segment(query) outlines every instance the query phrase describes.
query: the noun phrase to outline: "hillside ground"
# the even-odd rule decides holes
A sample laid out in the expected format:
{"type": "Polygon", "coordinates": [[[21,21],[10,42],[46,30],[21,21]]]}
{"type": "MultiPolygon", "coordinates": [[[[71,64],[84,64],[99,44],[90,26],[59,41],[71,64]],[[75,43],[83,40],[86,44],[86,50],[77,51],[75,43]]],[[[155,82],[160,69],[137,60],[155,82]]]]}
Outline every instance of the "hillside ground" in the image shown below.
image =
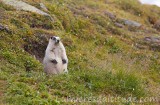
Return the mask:
{"type": "Polygon", "coordinates": [[[103,104],[132,105],[136,104],[155,105],[159,105],[160,93],[160,53],[159,47],[154,48],[150,45],[144,42],[144,38],[150,36],[159,36],[160,32],[153,28],[154,23],[160,18],[160,8],[153,6],[143,5],[135,0],[22,0],[50,14],[54,21],[51,20],[50,17],[44,16],[29,12],[23,11],[18,11],[12,7],[0,2],[0,24],[6,28],[0,30],[0,97],[2,97],[2,104],[17,105],[47,105],[70,104],[103,104]],[[43,66],[41,62],[42,61],[47,43],[47,38],[52,35],[56,35],[62,38],[62,40],[65,45],[69,61],[69,74],[56,75],[52,76],[46,76],[43,71],[43,66]],[[122,19],[132,20],[142,24],[142,27],[131,27],[121,23],[122,19]],[[107,101],[108,97],[120,97],[120,99],[116,99],[113,101],[107,101]],[[39,4],[41,2],[47,7],[48,11],[41,8],[39,4]],[[114,24],[118,22],[123,27],[119,27],[114,24]],[[133,99],[130,102],[129,98],[133,99]]]}

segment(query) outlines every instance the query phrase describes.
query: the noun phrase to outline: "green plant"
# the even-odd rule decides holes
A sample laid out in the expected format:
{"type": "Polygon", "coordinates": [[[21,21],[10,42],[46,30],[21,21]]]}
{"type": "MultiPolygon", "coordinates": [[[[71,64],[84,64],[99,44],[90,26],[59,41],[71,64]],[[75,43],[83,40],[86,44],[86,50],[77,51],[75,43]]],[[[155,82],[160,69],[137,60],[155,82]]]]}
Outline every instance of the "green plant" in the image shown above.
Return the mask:
{"type": "Polygon", "coordinates": [[[124,72],[120,71],[116,74],[112,74],[111,72],[107,73],[106,78],[106,79],[109,83],[109,87],[110,89],[115,91],[117,93],[121,95],[129,95],[130,93],[135,96],[138,97],[144,96],[145,94],[143,93],[145,93],[143,89],[143,87],[141,84],[140,86],[141,80],[137,78],[137,77],[132,74],[127,74],[124,72]]]}
{"type": "Polygon", "coordinates": [[[113,53],[111,54],[121,52],[121,50],[119,46],[117,44],[114,38],[107,38],[105,42],[105,45],[109,46],[109,50],[108,53],[113,53]]]}
{"type": "Polygon", "coordinates": [[[116,1],[123,10],[133,13],[138,16],[140,16],[144,14],[143,8],[141,8],[141,5],[138,1],[134,0],[136,1],[130,0],[125,1],[127,0],[121,0],[117,1],[117,0],[116,1]]]}
{"type": "Polygon", "coordinates": [[[113,53],[111,54],[121,52],[121,48],[120,50],[119,46],[114,45],[109,49],[109,53],[113,53]]]}

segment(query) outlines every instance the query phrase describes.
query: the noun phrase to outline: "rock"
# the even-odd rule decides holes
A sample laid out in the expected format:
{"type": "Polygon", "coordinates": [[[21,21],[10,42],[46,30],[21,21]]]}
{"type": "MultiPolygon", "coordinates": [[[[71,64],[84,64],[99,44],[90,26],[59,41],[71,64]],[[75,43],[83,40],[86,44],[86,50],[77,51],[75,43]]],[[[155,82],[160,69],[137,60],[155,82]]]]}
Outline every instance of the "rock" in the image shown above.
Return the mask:
{"type": "Polygon", "coordinates": [[[132,27],[141,27],[143,25],[135,21],[125,19],[121,19],[121,22],[125,25],[132,27]]]}
{"type": "Polygon", "coordinates": [[[135,43],[137,44],[134,44],[135,47],[139,49],[147,49],[149,47],[141,44],[135,43]]]}
{"type": "Polygon", "coordinates": [[[51,16],[45,12],[44,12],[37,8],[26,3],[22,1],[14,0],[1,0],[2,2],[6,4],[14,7],[15,9],[20,10],[28,11],[36,13],[42,15],[51,16]]]}
{"type": "Polygon", "coordinates": [[[42,3],[40,3],[40,6],[43,10],[48,11],[47,7],[42,3]]]}
{"type": "Polygon", "coordinates": [[[5,30],[5,27],[4,26],[0,24],[0,30],[5,30]]]}
{"type": "Polygon", "coordinates": [[[160,30],[160,20],[156,21],[153,27],[154,28],[158,30],[159,32],[160,30]]]}
{"type": "Polygon", "coordinates": [[[120,28],[123,28],[124,26],[124,25],[116,22],[115,24],[114,22],[114,25],[120,28]]]}
{"type": "Polygon", "coordinates": [[[160,45],[160,37],[152,36],[148,37],[146,37],[143,39],[147,42],[152,43],[159,43],[160,45]]]}
{"type": "Polygon", "coordinates": [[[116,19],[116,15],[115,15],[112,13],[107,11],[106,10],[104,14],[108,16],[110,19],[115,20],[116,19]]]}
{"type": "Polygon", "coordinates": [[[150,49],[158,51],[160,51],[160,36],[148,36],[150,37],[146,37],[145,36],[144,41],[148,46],[149,44],[150,49]]]}
{"type": "Polygon", "coordinates": [[[11,33],[11,32],[8,27],[1,24],[0,25],[0,31],[6,31],[7,33],[11,33]]]}

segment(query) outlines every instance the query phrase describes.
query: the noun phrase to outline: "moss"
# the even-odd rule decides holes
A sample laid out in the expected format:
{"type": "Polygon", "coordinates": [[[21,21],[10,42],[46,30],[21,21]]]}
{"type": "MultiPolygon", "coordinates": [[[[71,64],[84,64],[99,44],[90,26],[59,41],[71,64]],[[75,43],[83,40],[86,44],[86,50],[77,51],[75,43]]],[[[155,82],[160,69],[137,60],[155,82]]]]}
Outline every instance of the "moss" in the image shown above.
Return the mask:
{"type": "Polygon", "coordinates": [[[8,11],[14,11],[15,9],[14,8],[3,3],[2,2],[1,0],[0,2],[0,9],[4,9],[8,11]]]}
{"type": "Polygon", "coordinates": [[[22,21],[27,24],[32,28],[40,28],[49,29],[53,29],[54,27],[54,26],[49,16],[42,16],[37,14],[31,13],[22,13],[24,14],[20,14],[18,17],[18,18],[22,18],[23,20],[22,21]]]}

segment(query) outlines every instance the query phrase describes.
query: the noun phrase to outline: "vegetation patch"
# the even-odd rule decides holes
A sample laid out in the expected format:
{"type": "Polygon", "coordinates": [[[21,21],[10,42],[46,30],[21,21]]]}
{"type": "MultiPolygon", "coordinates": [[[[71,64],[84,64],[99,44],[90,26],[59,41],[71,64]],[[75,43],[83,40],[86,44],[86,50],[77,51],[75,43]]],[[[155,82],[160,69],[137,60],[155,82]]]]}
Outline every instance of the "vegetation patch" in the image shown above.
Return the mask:
{"type": "MultiPolygon", "coordinates": [[[[75,102],[65,102],[64,100],[69,97],[88,97],[93,96],[97,97],[101,96],[108,97],[106,96],[135,97],[139,99],[142,97],[158,97],[160,93],[158,89],[160,88],[159,82],[159,71],[160,67],[159,56],[160,55],[159,50],[152,50],[145,47],[141,50],[139,46],[145,46],[143,39],[147,36],[155,35],[159,36],[159,32],[152,27],[159,18],[160,13],[159,8],[152,6],[141,5],[138,1],[128,0],[99,0],[101,1],[93,0],[87,0],[83,1],[77,0],[42,0],[41,2],[47,7],[48,11],[47,13],[54,19],[52,20],[47,16],[43,16],[33,13],[22,11],[18,11],[0,2],[0,14],[1,12],[0,21],[0,61],[0,81],[3,80],[6,84],[6,88],[1,88],[4,94],[3,98],[5,103],[1,104],[26,105],[48,105],[75,104],[75,102]],[[47,76],[43,71],[42,61],[50,36],[59,36],[64,44],[66,49],[69,60],[69,74],[47,76]],[[133,27],[131,28],[120,22],[121,19],[125,19],[141,23],[143,27],[139,29],[133,27]],[[106,11],[110,11],[110,13],[114,15],[115,18],[113,19],[105,15],[106,11]],[[122,28],[115,25],[116,22],[124,26],[122,28]]],[[[40,9],[39,5],[39,1],[28,0],[25,2],[32,4],[40,9]]],[[[117,105],[122,104],[138,104],[133,102],[128,103],[118,102],[117,105]]],[[[149,104],[143,102],[140,104],[149,104]]],[[[149,42],[147,46],[151,46],[149,42]]],[[[93,103],[94,104],[100,104],[98,103],[93,103]]]]}

